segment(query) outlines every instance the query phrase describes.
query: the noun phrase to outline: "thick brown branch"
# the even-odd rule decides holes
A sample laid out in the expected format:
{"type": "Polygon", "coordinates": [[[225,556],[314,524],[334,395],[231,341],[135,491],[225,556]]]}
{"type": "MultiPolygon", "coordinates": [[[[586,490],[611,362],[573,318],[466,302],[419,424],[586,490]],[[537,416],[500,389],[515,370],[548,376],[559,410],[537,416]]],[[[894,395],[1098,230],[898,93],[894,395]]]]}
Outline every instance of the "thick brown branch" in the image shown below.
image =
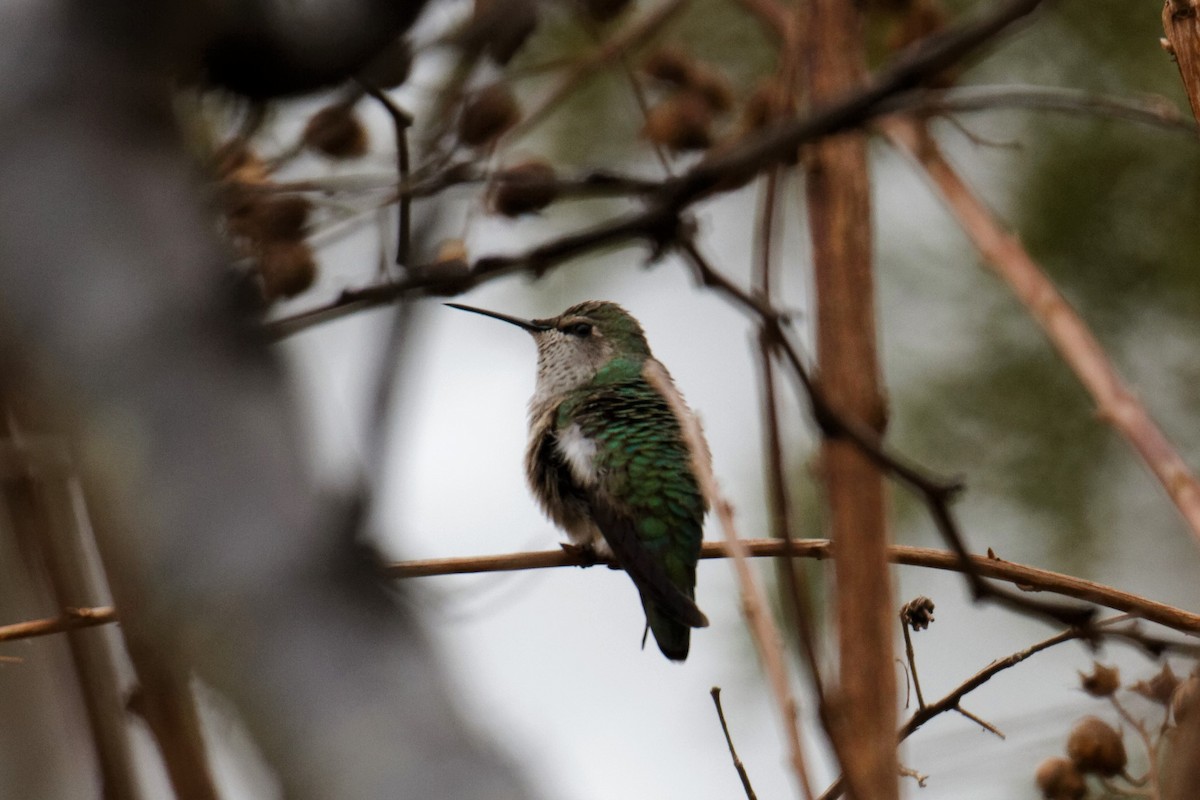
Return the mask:
{"type": "MultiPolygon", "coordinates": [[[[892,594],[886,553],[889,536],[885,474],[854,442],[828,435],[821,438],[819,471],[830,533],[837,547],[856,554],[852,559],[836,559],[832,589],[838,646],[839,681],[822,718],[847,779],[850,795],[857,800],[898,798],[898,766],[894,737],[896,722],[896,681],[893,667],[892,594]]],[[[816,384],[844,416],[864,424],[880,440],[887,420],[876,332],[870,180],[866,136],[863,131],[846,131],[813,144],[806,152],[804,187],[814,275],[817,361],[816,384]]],[[[863,84],[867,69],[864,9],[843,0],[810,0],[802,50],[807,62],[803,73],[810,102],[822,106],[863,84]]]]}

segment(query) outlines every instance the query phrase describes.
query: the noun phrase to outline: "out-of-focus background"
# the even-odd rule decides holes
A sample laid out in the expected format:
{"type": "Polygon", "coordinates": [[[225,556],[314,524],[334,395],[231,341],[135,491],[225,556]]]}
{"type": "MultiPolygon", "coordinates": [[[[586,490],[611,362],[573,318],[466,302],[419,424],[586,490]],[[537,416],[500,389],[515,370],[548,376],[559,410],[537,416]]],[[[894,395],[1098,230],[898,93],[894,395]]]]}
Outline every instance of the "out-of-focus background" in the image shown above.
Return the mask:
{"type": "MultiPolygon", "coordinates": [[[[895,448],[941,474],[961,476],[967,488],[956,507],[972,550],[1087,578],[1187,609],[1200,608],[1200,557],[1173,506],[1125,441],[1095,416],[1092,402],[1004,285],[993,277],[914,167],[880,140],[870,147],[879,338],[895,448]]],[[[671,664],[642,639],[643,613],[626,575],[601,567],[407,579],[396,600],[424,631],[466,730],[500,754],[539,796],[576,800],[622,797],[729,798],[742,793],[708,694],[720,685],[731,734],[760,798],[796,796],[780,723],[740,611],[731,562],[711,560],[700,565],[697,598],[713,625],[696,633],[687,663],[671,664]]],[[[540,513],[524,484],[525,409],[535,381],[534,347],[521,330],[446,308],[431,297],[406,301],[401,334],[392,305],[368,309],[304,329],[272,346],[284,364],[303,471],[328,492],[370,485],[369,540],[390,561],[554,549],[562,536],[540,513]],[[375,414],[383,358],[394,359],[388,414],[375,414]]],[[[932,130],[952,161],[1009,225],[1074,305],[1189,464],[1200,464],[1200,274],[1199,270],[1200,147],[1195,136],[1101,114],[1000,108],[933,121],[932,130]]],[[[585,299],[616,300],[642,321],[653,349],[704,422],[717,474],[745,537],[767,536],[763,435],[752,326],[733,306],[701,287],[674,254],[650,264],[644,246],[630,244],[587,255],[537,276],[522,272],[487,281],[454,299],[521,317],[547,317],[585,299]]],[[[1078,688],[1094,659],[1119,665],[1127,679],[1149,678],[1161,666],[1131,646],[1070,643],[1035,656],[969,695],[963,705],[1004,732],[1003,740],[957,714],[942,715],[903,744],[900,761],[929,779],[902,782],[902,797],[1035,798],[1034,767],[1061,751],[1073,721],[1092,712],[1117,723],[1113,709],[1078,688]]],[[[479,158],[485,166],[544,158],[565,175],[601,170],[662,178],[629,77],[647,55],[669,45],[713,66],[742,99],[776,66],[774,44],[744,3],[692,0],[646,42],[584,80],[543,122],[479,158]]],[[[965,64],[955,84],[1058,87],[1188,108],[1176,67],[1162,48],[1158,4],[1068,0],[1049,5],[965,64]]],[[[61,643],[33,640],[0,648],[23,662],[0,664],[0,704],[14,710],[0,726],[0,782],[24,798],[96,798],[97,776],[61,643]]],[[[913,638],[924,697],[937,698],[986,664],[1057,632],[1042,622],[971,602],[960,575],[896,567],[896,605],[922,594],[934,599],[936,623],[913,638]]],[[[313,286],[270,307],[268,319],[284,319],[380,280],[381,263],[394,259],[396,212],[379,190],[310,193],[316,273],[313,286]]],[[[493,213],[476,182],[416,202],[413,261],[424,264],[460,246],[466,258],[518,251],[612,215],[625,200],[562,201],[517,220],[493,213]]],[[[392,121],[381,105],[364,98],[355,107],[370,140],[366,154],[346,160],[290,150],[315,112],[344,97],[340,89],[269,104],[249,141],[273,169],[269,179],[386,186],[396,178],[392,121]]],[[[604,28],[568,3],[539,3],[539,23],[510,63],[481,68],[485,80],[507,81],[524,109],[534,108],[571,65],[657,9],[642,1],[604,28]]],[[[418,165],[459,61],[444,41],[476,11],[470,3],[444,2],[430,5],[414,29],[414,72],[389,97],[414,116],[412,161],[418,165]]],[[[204,734],[224,798],[272,798],[285,794],[230,698],[202,682],[198,687],[204,734]]],[[[744,287],[751,282],[761,189],[759,180],[698,206],[699,236],[716,267],[744,287]]],[[[811,278],[801,179],[793,170],[782,179],[776,304],[792,312],[809,357],[813,353],[811,278]]],[[[818,435],[793,387],[786,386],[783,419],[788,476],[803,538],[825,536],[814,463],[818,435]]],[[[184,98],[177,113],[217,142],[233,134],[246,111],[228,97],[184,98]]],[[[892,539],[905,545],[944,546],[918,502],[892,486],[892,539]]],[[[837,777],[800,670],[792,671],[818,788],[837,777]]],[[[172,789],[141,723],[132,742],[145,797],[166,797],[172,789]]],[[[875,67],[889,58],[888,37],[902,19],[879,4],[871,12],[875,67]]],[[[5,582],[20,582],[28,564],[5,534],[5,582]]],[[[950,20],[990,5],[947,0],[940,9],[950,20]]],[[[778,604],[775,570],[764,561],[755,567],[778,604]]],[[[820,599],[830,576],[821,564],[808,570],[820,599]]],[[[1158,723],[1154,704],[1133,696],[1129,707],[1158,723]]],[[[1132,772],[1145,771],[1145,755],[1129,740],[1132,772]]],[[[671,170],[683,171],[697,156],[667,155],[671,170]]],[[[386,753],[388,742],[360,741],[356,747],[386,753]]],[[[1181,675],[1193,666],[1181,656],[1167,656],[1181,675]]],[[[5,618],[18,621],[22,605],[5,603],[5,618]]]]}

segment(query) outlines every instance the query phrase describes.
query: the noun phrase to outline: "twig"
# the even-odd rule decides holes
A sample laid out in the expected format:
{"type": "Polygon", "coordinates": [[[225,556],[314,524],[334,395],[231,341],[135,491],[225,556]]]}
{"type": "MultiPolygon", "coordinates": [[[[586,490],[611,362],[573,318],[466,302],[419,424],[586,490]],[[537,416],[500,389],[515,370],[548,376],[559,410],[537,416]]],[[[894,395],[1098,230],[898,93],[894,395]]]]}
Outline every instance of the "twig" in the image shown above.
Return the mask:
{"type": "MultiPolygon", "coordinates": [[[[774,373],[773,349],[766,331],[761,325],[757,337],[756,358],[761,379],[760,396],[763,410],[766,463],[765,468],[770,531],[772,538],[789,541],[795,538],[785,470],[779,419],[779,401],[774,373]]],[[[808,582],[803,572],[798,572],[795,564],[789,559],[778,564],[784,574],[801,651],[805,659],[819,705],[824,706],[826,701],[817,648],[808,582]]],[[[768,173],[762,187],[757,257],[755,261],[755,288],[764,303],[771,304],[773,256],[780,176],[778,167],[768,173]]]]}
{"type": "Polygon", "coordinates": [[[998,276],[1007,283],[1096,402],[1099,416],[1111,425],[1131,444],[1164,488],[1188,526],[1196,543],[1200,545],[1200,483],[1116,370],[1091,331],[1015,237],[1007,231],[946,160],[924,127],[911,121],[892,119],[883,126],[890,140],[923,168],[960,224],[998,276]]]}
{"type": "Polygon", "coordinates": [[[902,615],[901,620],[908,666],[917,700],[918,708],[923,708],[926,706],[923,695],[919,682],[918,673],[915,662],[915,655],[911,640],[908,623],[902,615]]]}
{"type": "MultiPolygon", "coordinates": [[[[395,103],[387,93],[359,78],[359,83],[370,96],[380,103],[392,120],[397,151],[397,186],[403,186],[408,183],[411,169],[408,139],[408,130],[413,123],[412,117],[395,103]]],[[[397,200],[398,208],[398,223],[396,263],[403,267],[411,267],[411,195],[401,192],[397,200]]]]}
{"type": "MultiPolygon", "coordinates": [[[[959,705],[963,697],[986,683],[997,674],[1022,662],[1039,652],[1068,641],[1085,638],[1089,634],[1081,628],[1072,628],[993,662],[966,680],[942,698],[916,711],[898,731],[898,740],[903,741],[931,719],[949,711],[957,711],[983,725],[999,735],[998,731],[972,715],[962,711],[959,705]]],[[[821,794],[818,800],[835,800],[841,796],[844,790],[843,778],[839,777],[821,794]]],[[[1126,614],[1096,622],[1095,627],[1104,628],[1126,620],[1126,614]]]]}
{"type": "Polygon", "coordinates": [[[906,777],[914,779],[920,788],[924,788],[927,780],[929,776],[921,773],[911,768],[900,765],[899,770],[900,777],[906,777]]]}
{"type": "MultiPolygon", "coordinates": [[[[1148,797],[1160,798],[1158,752],[1158,748],[1154,739],[1144,723],[1130,714],[1114,693],[1108,697],[1111,704],[1124,721],[1132,727],[1142,741],[1147,754],[1148,766],[1146,778],[1148,797]]],[[[1130,783],[1137,783],[1131,779],[1130,783]]]]}
{"type": "Polygon", "coordinates": [[[979,112],[1007,108],[1053,111],[1066,114],[1118,119],[1196,136],[1197,123],[1185,117],[1167,98],[1156,96],[1130,98],[1099,94],[1069,88],[1033,86],[978,85],[958,87],[948,90],[918,90],[898,96],[881,105],[887,111],[911,111],[923,117],[943,114],[979,112]]]}
{"type": "Polygon", "coordinates": [[[733,763],[741,781],[748,800],[757,800],[747,772],[736,752],[726,721],[720,698],[721,688],[714,686],[710,691],[733,763]]]}
{"type": "MultiPolygon", "coordinates": [[[[985,577],[1004,581],[1036,591],[1049,592],[1110,608],[1188,634],[1200,634],[1200,615],[1105,585],[1061,573],[988,557],[971,555],[972,567],[985,577]]],[[[452,574],[464,574],[562,567],[581,567],[587,565],[577,555],[561,550],[552,550],[489,556],[417,560],[393,563],[383,566],[385,576],[397,579],[452,574]]],[[[742,539],[739,545],[747,557],[790,557],[822,560],[836,557],[831,541],[822,539],[799,539],[788,542],[772,539],[742,539]]],[[[956,555],[944,550],[892,544],[888,550],[889,561],[896,564],[961,572],[961,565],[956,555]]],[[[711,541],[703,543],[700,559],[730,558],[729,544],[711,541]]]]}
{"type": "Polygon", "coordinates": [[[66,609],[62,616],[16,623],[0,627],[0,642],[31,638],[106,624],[117,621],[116,611],[112,606],[86,608],[66,609]]]}
{"type": "MultiPolygon", "coordinates": [[[[721,492],[708,459],[697,455],[691,460],[698,482],[709,507],[716,513],[725,537],[725,545],[733,560],[740,591],[743,612],[783,722],[792,767],[803,796],[808,800],[814,798],[800,739],[798,705],[791,691],[783,650],[783,643],[762,591],[749,565],[747,556],[734,524],[732,508],[721,492]]],[[[698,419],[684,409],[675,409],[677,418],[682,421],[682,433],[693,455],[707,452],[698,419]]]]}
{"type": "Polygon", "coordinates": [[[1006,739],[1005,734],[992,724],[958,705],[954,710],[961,715],[974,722],[993,734],[1002,740],[1006,739]]]}

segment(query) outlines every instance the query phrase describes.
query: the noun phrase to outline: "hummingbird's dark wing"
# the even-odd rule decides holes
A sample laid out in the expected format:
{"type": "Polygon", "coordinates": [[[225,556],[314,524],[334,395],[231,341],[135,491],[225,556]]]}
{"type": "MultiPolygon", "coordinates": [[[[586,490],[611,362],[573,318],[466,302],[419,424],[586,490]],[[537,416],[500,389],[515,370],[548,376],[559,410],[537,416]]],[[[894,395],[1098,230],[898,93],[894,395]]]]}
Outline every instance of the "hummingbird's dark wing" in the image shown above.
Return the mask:
{"type": "Polygon", "coordinates": [[[654,624],[656,615],[686,627],[707,627],[708,621],[693,600],[705,504],[692,469],[692,458],[668,401],[640,376],[623,383],[592,388],[559,410],[559,434],[580,436],[595,447],[591,455],[590,480],[582,482],[592,515],[621,566],[630,574],[642,595],[651,625],[661,646],[664,642],[654,624]]]}

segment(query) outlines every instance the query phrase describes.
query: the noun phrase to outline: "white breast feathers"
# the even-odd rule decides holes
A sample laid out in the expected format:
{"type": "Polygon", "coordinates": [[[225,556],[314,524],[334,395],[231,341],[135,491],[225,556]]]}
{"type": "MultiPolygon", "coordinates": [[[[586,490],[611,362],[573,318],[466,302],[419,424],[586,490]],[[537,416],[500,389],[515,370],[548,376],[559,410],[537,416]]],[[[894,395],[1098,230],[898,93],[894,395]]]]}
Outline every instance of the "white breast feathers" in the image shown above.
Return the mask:
{"type": "Polygon", "coordinates": [[[596,484],[597,476],[594,463],[595,459],[596,442],[584,435],[578,424],[573,424],[558,433],[556,443],[558,452],[567,464],[575,481],[585,488],[596,484]]]}

